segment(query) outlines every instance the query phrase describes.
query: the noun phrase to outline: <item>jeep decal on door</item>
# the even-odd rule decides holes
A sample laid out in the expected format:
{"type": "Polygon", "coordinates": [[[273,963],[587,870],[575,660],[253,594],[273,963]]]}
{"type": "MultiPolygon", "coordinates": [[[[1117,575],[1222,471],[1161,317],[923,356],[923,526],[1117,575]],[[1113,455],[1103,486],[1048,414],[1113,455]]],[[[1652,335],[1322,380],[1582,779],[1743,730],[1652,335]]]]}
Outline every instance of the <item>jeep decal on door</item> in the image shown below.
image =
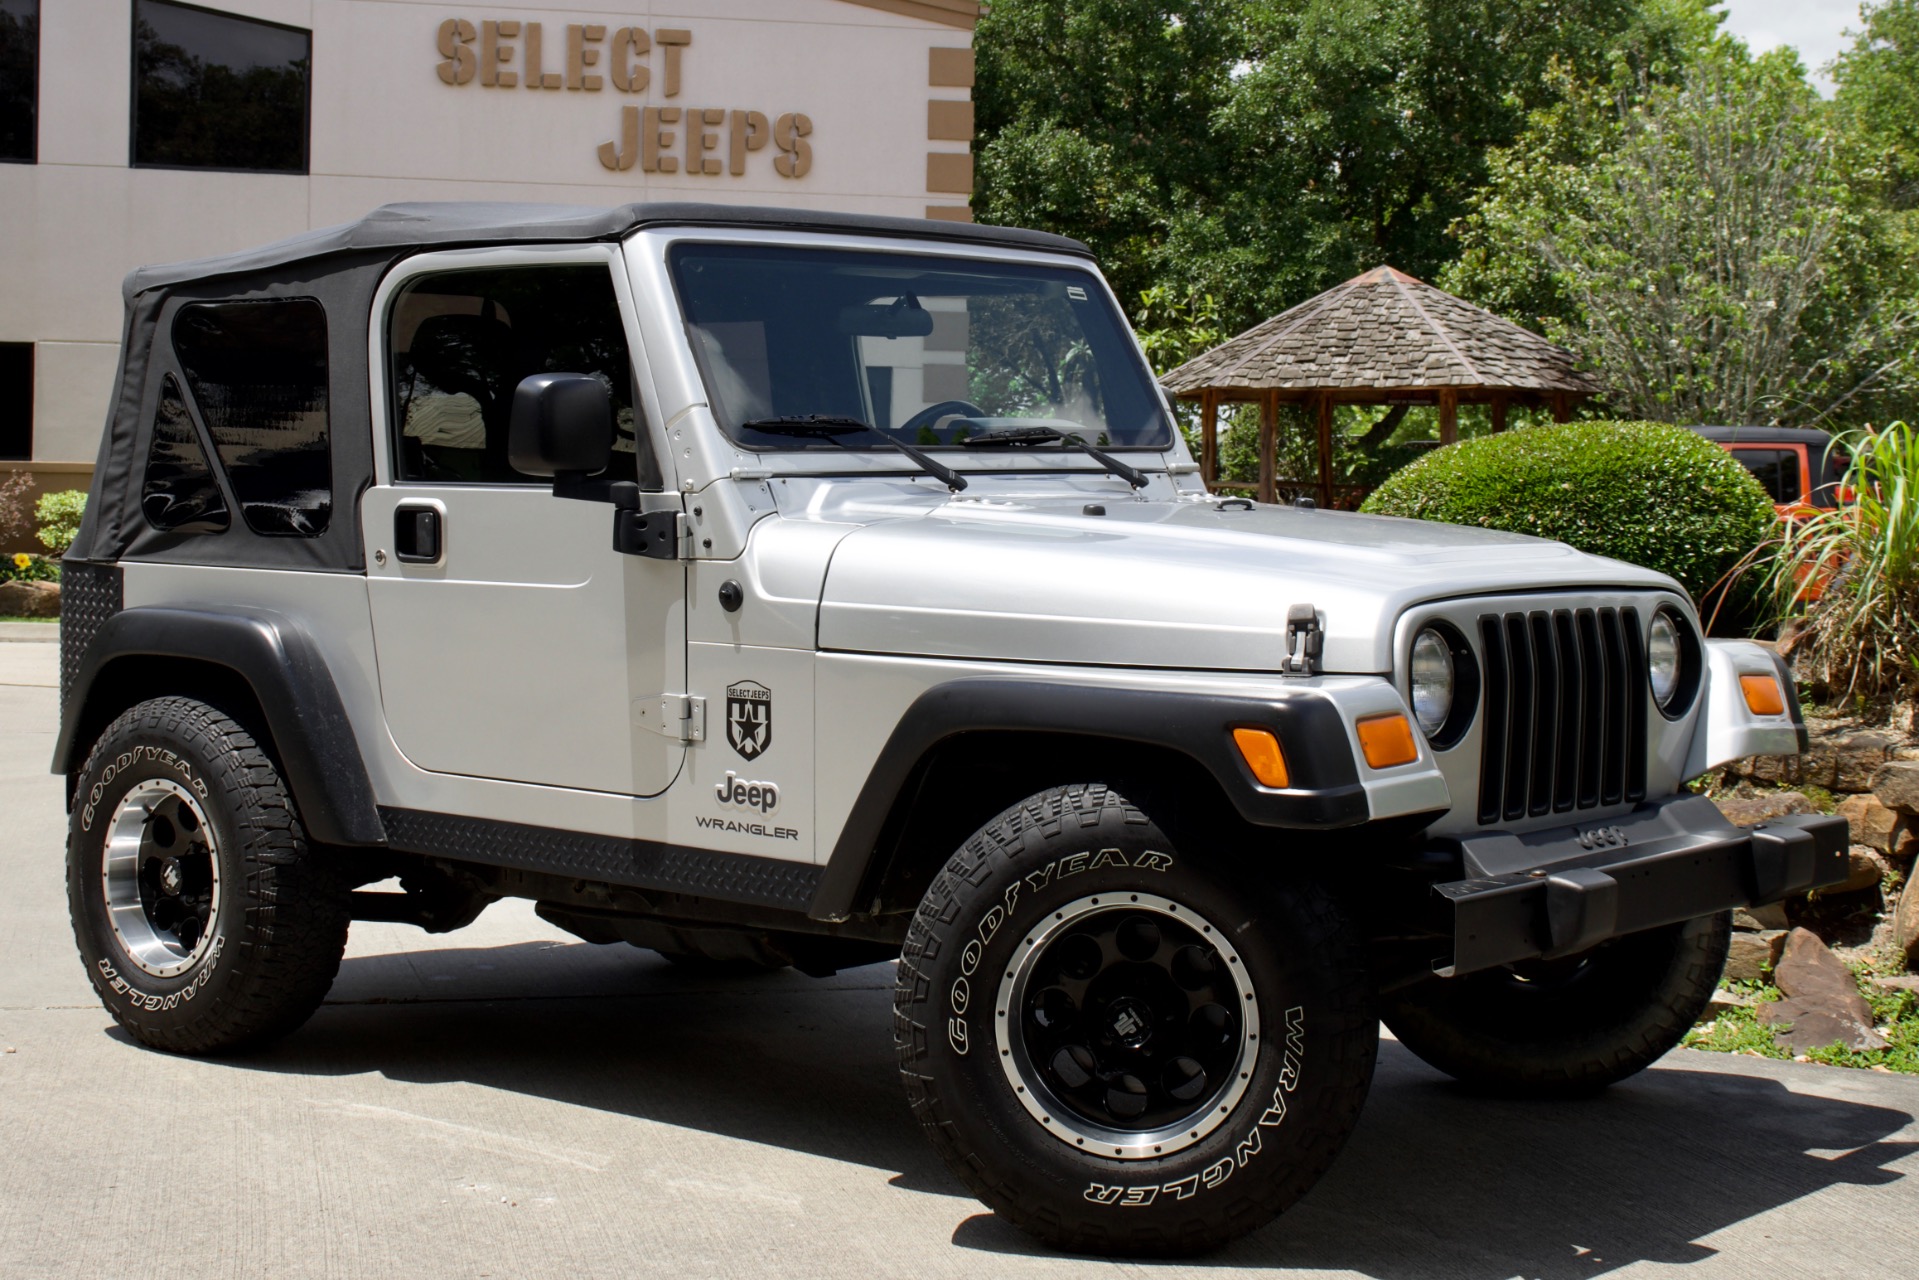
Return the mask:
{"type": "Polygon", "coordinates": [[[741,757],[749,760],[757,758],[770,748],[772,731],[770,690],[755,682],[743,681],[726,688],[727,736],[730,744],[741,757]]]}

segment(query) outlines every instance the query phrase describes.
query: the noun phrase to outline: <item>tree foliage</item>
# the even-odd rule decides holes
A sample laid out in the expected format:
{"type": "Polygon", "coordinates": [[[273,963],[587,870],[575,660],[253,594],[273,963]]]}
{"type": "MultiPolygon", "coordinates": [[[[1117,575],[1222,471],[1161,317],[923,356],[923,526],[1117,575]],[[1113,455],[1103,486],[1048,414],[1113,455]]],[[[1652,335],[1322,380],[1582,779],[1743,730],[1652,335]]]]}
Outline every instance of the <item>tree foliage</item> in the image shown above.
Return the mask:
{"type": "Polygon", "coordinates": [[[1084,238],[1096,248],[1124,298],[1164,284],[1182,299],[1212,293],[1231,332],[1384,261],[1428,279],[1457,252],[1446,232],[1487,176],[1487,151],[1515,140],[1531,112],[1553,103],[1563,87],[1545,74],[1554,65],[1598,72],[1619,42],[1665,49],[1705,10],[1695,0],[996,0],[978,28],[979,216],[992,222],[1040,226],[1084,238]]]}
{"type": "Polygon", "coordinates": [[[1534,326],[1573,349],[1604,384],[1611,408],[1636,417],[1673,422],[1755,423],[1817,420],[1866,395],[1884,392],[1910,343],[1911,317],[1883,225],[1842,158],[1842,138],[1789,49],[1754,58],[1732,37],[1710,39],[1678,65],[1617,63],[1606,80],[1580,83],[1563,72],[1561,101],[1537,113],[1517,143],[1492,154],[1490,178],[1461,227],[1462,256],[1442,275],[1441,284],[1534,326]]]}

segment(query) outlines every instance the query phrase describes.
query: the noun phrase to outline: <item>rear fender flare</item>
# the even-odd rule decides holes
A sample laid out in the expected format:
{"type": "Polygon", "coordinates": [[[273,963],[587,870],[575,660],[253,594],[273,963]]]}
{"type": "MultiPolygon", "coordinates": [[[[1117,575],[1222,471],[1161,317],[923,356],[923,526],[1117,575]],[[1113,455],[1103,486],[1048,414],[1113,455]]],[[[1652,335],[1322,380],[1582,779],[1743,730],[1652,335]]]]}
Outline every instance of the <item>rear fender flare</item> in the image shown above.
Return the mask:
{"type": "MultiPolygon", "coordinates": [[[[80,768],[92,743],[83,739],[82,727],[97,717],[94,695],[111,669],[146,658],[183,660],[229,671],[249,688],[273,740],[266,745],[282,767],[308,833],[322,843],[361,846],[382,845],[387,841],[358,744],[326,662],[309,634],[295,622],[269,610],[248,608],[206,609],[138,607],[115,613],[101,625],[86,648],[64,706],[52,763],[53,772],[70,776],[80,768]]],[[[129,704],[176,691],[163,688],[140,690],[136,676],[129,704]]]]}

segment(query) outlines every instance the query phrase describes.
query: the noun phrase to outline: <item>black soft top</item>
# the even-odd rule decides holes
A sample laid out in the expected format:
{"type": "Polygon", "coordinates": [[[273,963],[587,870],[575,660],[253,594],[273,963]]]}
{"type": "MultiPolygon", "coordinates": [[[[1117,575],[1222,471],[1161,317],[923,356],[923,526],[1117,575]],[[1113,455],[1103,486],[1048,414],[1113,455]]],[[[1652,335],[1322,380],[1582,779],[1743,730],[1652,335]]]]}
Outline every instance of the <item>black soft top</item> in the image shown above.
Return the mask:
{"type": "Polygon", "coordinates": [[[615,240],[646,226],[694,226],[830,232],[957,242],[1092,256],[1087,246],[1077,240],[1041,232],[956,222],[789,209],[686,202],[628,204],[611,208],[527,203],[413,202],[384,205],[355,222],[317,230],[236,253],[186,262],[137,268],[126,277],[122,291],[128,301],[143,291],[193,281],[273,270],[330,257],[382,250],[429,249],[517,242],[585,242],[615,240]]]}
{"type": "Polygon", "coordinates": [[[1823,448],[1832,442],[1832,437],[1828,432],[1814,428],[1792,428],[1765,426],[1696,425],[1685,428],[1707,439],[1717,442],[1760,444],[1807,444],[1823,448]]]}
{"type": "MultiPolygon", "coordinates": [[[[424,251],[509,243],[578,243],[616,240],[641,227],[668,226],[787,230],[877,236],[1092,256],[1081,242],[1045,233],[943,221],[696,203],[631,204],[609,208],[537,204],[432,202],[387,204],[359,220],[220,257],[134,270],[124,281],[126,315],[117,392],[110,408],[85,518],[67,557],[72,562],[148,561],[357,573],[365,567],[358,495],[373,479],[367,331],[377,285],[397,262],[424,251]],[[180,309],[201,301],[260,301],[297,298],[319,302],[327,320],[331,519],[327,527],[310,537],[261,534],[239,520],[217,535],[161,530],[143,517],[143,476],[152,445],[157,404],[169,379],[186,384],[170,335],[180,309]]],[[[190,404],[196,435],[209,458],[216,452],[190,404]]],[[[240,510],[224,474],[215,476],[229,511],[240,510]]]]}

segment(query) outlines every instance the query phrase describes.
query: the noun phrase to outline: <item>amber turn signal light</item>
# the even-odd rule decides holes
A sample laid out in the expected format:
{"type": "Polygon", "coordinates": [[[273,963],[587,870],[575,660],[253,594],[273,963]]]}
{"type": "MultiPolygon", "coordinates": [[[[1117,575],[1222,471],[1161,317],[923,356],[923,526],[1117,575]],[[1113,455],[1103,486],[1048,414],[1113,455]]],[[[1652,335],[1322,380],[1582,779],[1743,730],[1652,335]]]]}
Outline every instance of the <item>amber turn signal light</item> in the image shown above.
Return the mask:
{"type": "Polygon", "coordinates": [[[1256,778],[1263,786],[1282,789],[1288,786],[1289,776],[1283,753],[1275,735],[1268,730],[1252,728],[1235,728],[1233,738],[1240,752],[1256,778]]]}
{"type": "Polygon", "coordinates": [[[1418,749],[1410,723],[1404,714],[1391,713],[1362,718],[1355,723],[1364,756],[1370,768],[1380,769],[1411,763],[1418,759],[1418,749]]]}
{"type": "Polygon", "coordinates": [[[1785,710],[1778,680],[1772,675],[1742,674],[1740,678],[1740,685],[1748,709],[1755,715],[1779,715],[1785,710]]]}

